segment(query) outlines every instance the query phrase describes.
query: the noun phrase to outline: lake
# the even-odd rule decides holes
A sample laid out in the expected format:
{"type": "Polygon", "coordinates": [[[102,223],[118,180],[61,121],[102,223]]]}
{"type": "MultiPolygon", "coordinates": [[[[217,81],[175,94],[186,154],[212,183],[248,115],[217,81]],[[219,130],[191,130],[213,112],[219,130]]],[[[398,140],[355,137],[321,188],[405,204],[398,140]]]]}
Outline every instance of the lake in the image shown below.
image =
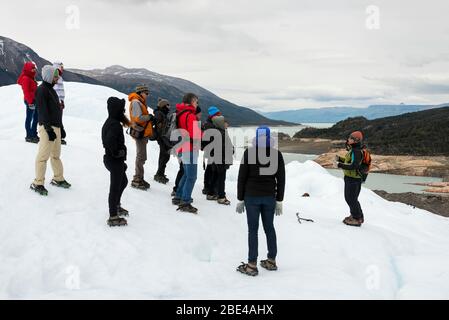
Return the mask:
{"type": "MultiPolygon", "coordinates": [[[[423,193],[426,187],[413,185],[409,183],[418,183],[441,182],[442,178],[425,177],[407,176],[393,175],[389,174],[371,173],[363,186],[372,190],[384,190],[390,193],[412,192],[419,193],[423,193]]],[[[247,126],[249,127],[229,128],[229,133],[234,142],[236,149],[236,159],[240,160],[243,154],[244,146],[247,141],[252,141],[257,127],[253,126],[247,126]]],[[[307,124],[289,127],[270,127],[273,132],[282,132],[292,136],[297,132],[308,126],[319,128],[327,128],[332,126],[334,124],[328,123],[310,123],[312,124],[307,124]]],[[[302,163],[309,160],[314,160],[318,155],[283,153],[286,164],[295,161],[302,163]]],[[[343,178],[343,174],[342,170],[332,169],[327,170],[334,176],[343,178]]]]}

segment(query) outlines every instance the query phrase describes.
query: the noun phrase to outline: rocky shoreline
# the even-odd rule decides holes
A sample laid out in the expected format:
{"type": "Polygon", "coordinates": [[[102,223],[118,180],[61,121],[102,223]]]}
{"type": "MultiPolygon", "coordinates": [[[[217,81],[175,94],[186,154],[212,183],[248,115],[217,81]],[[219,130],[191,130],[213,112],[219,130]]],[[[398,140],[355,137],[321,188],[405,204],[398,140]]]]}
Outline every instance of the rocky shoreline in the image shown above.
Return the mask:
{"type": "MultiPolygon", "coordinates": [[[[445,178],[449,177],[449,156],[396,156],[390,155],[386,156],[372,154],[372,167],[371,172],[410,176],[433,177],[445,178]]],[[[345,154],[344,145],[344,141],[338,140],[306,138],[296,139],[292,139],[282,136],[282,139],[279,139],[279,147],[282,152],[320,155],[314,160],[325,168],[332,168],[334,159],[337,153],[343,156],[345,154]]]]}
{"type": "Polygon", "coordinates": [[[449,195],[421,194],[413,193],[409,192],[405,193],[388,193],[382,190],[372,190],[377,194],[388,201],[399,202],[437,214],[445,217],[449,217],[449,195]]]}

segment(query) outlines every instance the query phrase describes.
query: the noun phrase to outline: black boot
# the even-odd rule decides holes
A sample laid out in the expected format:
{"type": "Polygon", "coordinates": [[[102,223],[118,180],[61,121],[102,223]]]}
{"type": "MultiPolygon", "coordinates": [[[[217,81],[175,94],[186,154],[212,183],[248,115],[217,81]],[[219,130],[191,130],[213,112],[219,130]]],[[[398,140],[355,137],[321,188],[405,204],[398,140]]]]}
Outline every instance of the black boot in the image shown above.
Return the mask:
{"type": "Polygon", "coordinates": [[[107,220],[107,224],[111,227],[118,226],[126,226],[127,224],[127,220],[117,215],[116,216],[112,216],[107,220]]]}
{"type": "Polygon", "coordinates": [[[48,192],[46,188],[42,185],[37,185],[33,183],[33,184],[30,185],[30,189],[40,194],[40,195],[47,196],[48,194],[48,192]]]}

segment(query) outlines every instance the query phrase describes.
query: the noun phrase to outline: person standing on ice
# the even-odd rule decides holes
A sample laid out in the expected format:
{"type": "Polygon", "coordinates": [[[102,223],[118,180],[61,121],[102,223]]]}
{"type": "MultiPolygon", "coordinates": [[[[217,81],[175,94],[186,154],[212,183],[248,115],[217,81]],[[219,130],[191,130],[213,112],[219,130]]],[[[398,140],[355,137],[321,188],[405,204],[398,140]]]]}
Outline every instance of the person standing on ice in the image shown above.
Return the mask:
{"type": "Polygon", "coordinates": [[[17,82],[22,88],[24,96],[24,101],[26,108],[26,117],[25,124],[26,134],[25,141],[32,143],[38,143],[39,139],[37,133],[38,114],[36,109],[35,100],[35,95],[37,88],[37,83],[35,79],[36,75],[36,66],[34,62],[26,62],[20,75],[17,82]]]}
{"type": "Polygon", "coordinates": [[[210,142],[203,140],[203,150],[205,147],[205,155],[208,159],[208,163],[204,175],[204,188],[207,193],[207,200],[214,200],[223,205],[230,205],[230,201],[226,197],[225,187],[226,173],[233,161],[234,148],[228,133],[226,122],[224,117],[216,106],[211,106],[208,110],[209,116],[202,129],[205,134],[207,130],[213,130],[219,133],[220,139],[215,143],[212,135],[210,138],[210,142]]]}
{"type": "Polygon", "coordinates": [[[131,183],[131,186],[137,189],[143,190],[147,190],[150,188],[150,184],[144,180],[144,165],[147,159],[147,146],[149,138],[152,134],[152,128],[151,121],[154,116],[148,112],[147,99],[149,95],[149,88],[145,85],[139,85],[134,92],[129,95],[128,99],[130,102],[130,110],[129,108],[131,123],[131,127],[142,133],[140,137],[134,137],[136,144],[135,174],[131,183]]]}
{"type": "Polygon", "coordinates": [[[53,170],[54,176],[51,182],[52,185],[63,188],[69,188],[72,186],[64,179],[63,172],[63,165],[60,158],[61,150],[62,111],[60,107],[59,98],[53,87],[58,80],[59,76],[58,70],[54,67],[50,65],[45,65],[42,70],[42,77],[43,81],[41,85],[37,88],[35,100],[38,113],[38,130],[40,139],[38,147],[38,154],[36,158],[35,165],[36,177],[30,188],[43,196],[49,194],[44,186],[45,176],[48,159],[51,159],[51,165],[53,170]]]}
{"type": "Polygon", "coordinates": [[[172,199],[172,203],[179,206],[177,210],[196,214],[199,210],[191,205],[193,201],[192,194],[197,177],[197,171],[198,159],[202,136],[199,119],[201,118],[201,110],[199,106],[199,99],[194,93],[187,93],[183,98],[182,103],[176,106],[177,121],[178,127],[182,132],[183,138],[183,142],[177,152],[181,162],[182,162],[184,172],[177,189],[176,196],[172,199]]]}
{"type": "MultiPolygon", "coordinates": [[[[64,81],[62,75],[64,71],[64,66],[62,62],[57,61],[53,63],[53,66],[58,69],[59,77],[58,82],[55,84],[54,88],[59,98],[61,110],[64,110],[65,106],[65,96],[64,81]]],[[[66,145],[65,136],[66,138],[66,133],[64,127],[62,127],[61,130],[61,143],[62,145],[66,145]]]]}
{"type": "Polygon", "coordinates": [[[157,132],[157,142],[159,146],[159,150],[158,169],[154,177],[154,181],[164,184],[168,183],[169,180],[165,174],[166,165],[170,159],[170,150],[171,148],[164,139],[170,124],[168,116],[170,111],[170,105],[168,100],[159,98],[157,108],[154,112],[154,119],[157,132]]]}
{"type": "Polygon", "coordinates": [[[346,201],[350,209],[350,216],[346,217],[343,221],[346,225],[360,227],[364,222],[364,215],[360,204],[358,198],[361,191],[362,177],[360,170],[363,158],[362,147],[363,134],[359,131],[351,133],[347,141],[346,145],[348,152],[344,158],[336,155],[335,167],[343,169],[344,173],[345,191],[344,193],[346,201]]]}
{"type": "Polygon", "coordinates": [[[271,136],[269,128],[263,126],[256,129],[256,136],[253,142],[253,146],[246,149],[243,155],[239,169],[237,191],[237,197],[239,201],[235,210],[240,214],[246,210],[248,227],[248,244],[249,248],[248,257],[248,263],[243,263],[236,269],[241,273],[255,277],[258,273],[257,265],[258,251],[258,237],[259,219],[262,218],[263,226],[266,236],[268,251],[267,259],[260,261],[260,265],[267,270],[277,270],[276,258],[277,254],[277,240],[274,225],[274,215],[279,216],[283,214],[282,203],[284,197],[285,185],[285,166],[283,157],[281,152],[274,147],[275,141],[271,136]]]}
{"type": "Polygon", "coordinates": [[[128,225],[125,217],[129,215],[128,211],[121,207],[121,198],[124,190],[128,184],[128,180],[126,174],[127,164],[126,166],[127,149],[125,144],[125,140],[123,132],[123,126],[127,127],[130,123],[125,114],[125,110],[126,100],[114,97],[110,97],[107,101],[108,117],[102,128],[102,141],[105,152],[103,159],[104,164],[106,168],[110,173],[110,185],[108,201],[109,205],[109,212],[110,216],[107,222],[109,226],[117,226],[128,225]]]}

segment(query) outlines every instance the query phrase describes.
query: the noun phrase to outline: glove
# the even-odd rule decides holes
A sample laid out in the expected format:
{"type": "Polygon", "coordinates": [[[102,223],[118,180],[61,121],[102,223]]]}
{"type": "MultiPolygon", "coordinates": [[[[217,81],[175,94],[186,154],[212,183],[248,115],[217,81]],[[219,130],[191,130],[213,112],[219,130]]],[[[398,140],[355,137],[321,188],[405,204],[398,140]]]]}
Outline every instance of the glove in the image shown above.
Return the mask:
{"type": "Polygon", "coordinates": [[[30,110],[35,110],[36,108],[34,104],[29,104],[28,107],[30,110]]]}
{"type": "Polygon", "coordinates": [[[61,100],[60,103],[60,108],[63,109],[65,108],[65,105],[63,100],[61,100]]]}
{"type": "Polygon", "coordinates": [[[237,204],[236,208],[236,212],[240,214],[243,214],[241,213],[245,212],[245,206],[244,201],[239,201],[237,204]]]}
{"type": "Polygon", "coordinates": [[[54,129],[50,126],[46,126],[45,129],[48,135],[49,139],[49,141],[55,141],[57,137],[55,131],[54,133],[54,129]]]}
{"type": "Polygon", "coordinates": [[[283,213],[283,205],[281,201],[276,201],[275,214],[277,216],[281,216],[283,213]]]}
{"type": "Polygon", "coordinates": [[[61,138],[64,139],[65,139],[66,135],[66,133],[64,127],[62,127],[61,130],[61,138]]]}

